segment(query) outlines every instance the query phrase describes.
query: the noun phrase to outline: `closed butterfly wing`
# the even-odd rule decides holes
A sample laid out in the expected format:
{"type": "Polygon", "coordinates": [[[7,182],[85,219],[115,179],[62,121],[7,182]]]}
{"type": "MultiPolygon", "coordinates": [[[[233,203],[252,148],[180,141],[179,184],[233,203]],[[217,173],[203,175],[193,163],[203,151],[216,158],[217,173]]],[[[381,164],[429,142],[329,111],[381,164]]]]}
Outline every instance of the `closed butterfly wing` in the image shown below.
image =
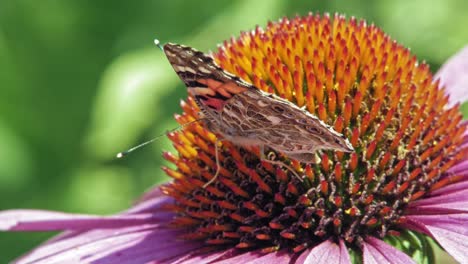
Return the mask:
{"type": "Polygon", "coordinates": [[[315,151],[319,149],[330,149],[348,152],[354,150],[349,142],[340,134],[314,116],[290,102],[268,93],[263,92],[254,86],[220,68],[211,57],[190,47],[169,43],[163,46],[165,52],[174,69],[187,86],[188,91],[194,98],[207,119],[207,124],[210,129],[236,144],[245,145],[251,145],[268,146],[291,156],[301,161],[307,162],[315,151]]]}

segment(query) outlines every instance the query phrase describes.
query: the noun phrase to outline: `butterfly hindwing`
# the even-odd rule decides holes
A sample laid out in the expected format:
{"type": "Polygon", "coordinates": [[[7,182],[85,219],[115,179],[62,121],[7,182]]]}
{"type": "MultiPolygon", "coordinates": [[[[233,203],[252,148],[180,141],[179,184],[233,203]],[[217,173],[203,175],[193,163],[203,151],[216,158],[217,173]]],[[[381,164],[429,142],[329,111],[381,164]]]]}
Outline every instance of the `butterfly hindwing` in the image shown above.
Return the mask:
{"type": "Polygon", "coordinates": [[[227,100],[240,93],[252,88],[252,86],[242,80],[238,77],[226,72],[217,65],[211,57],[201,52],[189,47],[177,44],[168,43],[164,45],[164,51],[174,69],[187,87],[188,91],[195,99],[199,105],[203,108],[207,107],[211,110],[221,111],[227,100]]]}
{"type": "Polygon", "coordinates": [[[287,154],[297,160],[304,161],[312,156],[307,154],[313,153],[320,149],[335,149],[343,151],[350,151],[352,148],[347,141],[345,137],[323,122],[317,117],[287,101],[271,94],[268,94],[257,89],[247,91],[241,94],[236,95],[235,100],[228,101],[224,107],[223,112],[220,116],[221,131],[229,137],[234,138],[234,141],[241,144],[244,142],[250,143],[253,139],[260,143],[287,154]]]}

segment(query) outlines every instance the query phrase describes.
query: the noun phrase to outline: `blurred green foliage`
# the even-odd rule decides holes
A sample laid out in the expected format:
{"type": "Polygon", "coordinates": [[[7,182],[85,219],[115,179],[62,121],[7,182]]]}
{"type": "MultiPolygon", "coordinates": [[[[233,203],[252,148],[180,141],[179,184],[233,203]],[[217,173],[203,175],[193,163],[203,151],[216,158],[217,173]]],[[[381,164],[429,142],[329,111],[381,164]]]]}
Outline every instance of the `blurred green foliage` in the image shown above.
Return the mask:
{"type": "MultiPolygon", "coordinates": [[[[468,2],[460,0],[442,1],[395,1],[287,0],[233,1],[229,0],[197,1],[170,1],[148,0],[135,1],[47,0],[0,0],[0,209],[21,208],[39,208],[72,212],[110,214],[127,208],[136,197],[151,186],[169,179],[158,169],[163,163],[160,151],[172,149],[166,138],[122,160],[113,159],[116,153],[177,126],[172,117],[173,113],[180,113],[179,100],[186,97],[186,92],[159,49],[153,47],[153,39],[184,43],[205,51],[215,49],[217,44],[243,30],[248,30],[280,17],[313,12],[338,12],[365,19],[381,27],[395,39],[410,48],[422,60],[428,61],[434,71],[452,54],[468,43],[468,17],[466,13],[468,2]]],[[[0,233],[0,263],[5,263],[30,249],[51,234],[36,234],[0,233]]]]}

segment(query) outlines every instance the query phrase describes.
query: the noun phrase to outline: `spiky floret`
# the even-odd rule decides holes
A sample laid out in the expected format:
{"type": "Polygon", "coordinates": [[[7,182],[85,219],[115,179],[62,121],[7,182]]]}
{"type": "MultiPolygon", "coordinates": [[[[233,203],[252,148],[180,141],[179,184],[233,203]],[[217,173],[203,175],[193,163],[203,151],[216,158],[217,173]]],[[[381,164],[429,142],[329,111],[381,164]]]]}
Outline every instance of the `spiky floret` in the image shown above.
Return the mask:
{"type": "MultiPolygon", "coordinates": [[[[266,250],[288,249],[297,252],[331,238],[343,238],[349,246],[358,248],[366,236],[382,237],[399,234],[406,206],[431,191],[459,180],[460,175],[447,175],[446,171],[456,162],[466,157],[468,150],[460,147],[466,126],[461,123],[462,116],[457,105],[449,108],[444,90],[434,81],[427,65],[419,62],[409,51],[391,39],[378,28],[352,18],[348,20],[338,14],[333,17],[310,14],[306,16],[270,22],[264,30],[260,28],[224,43],[213,56],[221,67],[267,92],[274,93],[306,109],[347,137],[356,151],[351,154],[330,151],[320,152],[321,162],[317,164],[302,164],[272,151],[268,153],[293,167],[305,179],[302,183],[286,168],[276,167],[259,159],[258,148],[240,148],[229,142],[220,143],[221,170],[219,179],[207,187],[202,187],[216,173],[215,148],[216,136],[197,122],[178,132],[168,133],[179,155],[165,153],[164,157],[175,165],[177,169],[163,168],[174,181],[164,187],[164,192],[176,199],[177,203],[168,208],[178,213],[172,225],[186,229],[185,239],[202,239],[209,245],[234,245],[238,248],[262,248],[266,250]]],[[[191,97],[181,103],[184,114],[175,116],[178,123],[183,124],[196,120],[199,110],[191,97]]]]}

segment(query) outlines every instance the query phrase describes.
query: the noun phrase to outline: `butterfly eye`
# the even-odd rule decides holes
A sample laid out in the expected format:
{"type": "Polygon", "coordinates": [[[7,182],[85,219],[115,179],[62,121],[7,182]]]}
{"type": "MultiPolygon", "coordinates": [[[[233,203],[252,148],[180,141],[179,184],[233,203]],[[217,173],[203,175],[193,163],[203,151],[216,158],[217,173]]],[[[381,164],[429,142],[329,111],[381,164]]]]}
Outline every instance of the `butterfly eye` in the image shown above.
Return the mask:
{"type": "Polygon", "coordinates": [[[275,112],[280,113],[284,113],[285,110],[282,106],[278,105],[273,105],[272,108],[275,112]]]}

